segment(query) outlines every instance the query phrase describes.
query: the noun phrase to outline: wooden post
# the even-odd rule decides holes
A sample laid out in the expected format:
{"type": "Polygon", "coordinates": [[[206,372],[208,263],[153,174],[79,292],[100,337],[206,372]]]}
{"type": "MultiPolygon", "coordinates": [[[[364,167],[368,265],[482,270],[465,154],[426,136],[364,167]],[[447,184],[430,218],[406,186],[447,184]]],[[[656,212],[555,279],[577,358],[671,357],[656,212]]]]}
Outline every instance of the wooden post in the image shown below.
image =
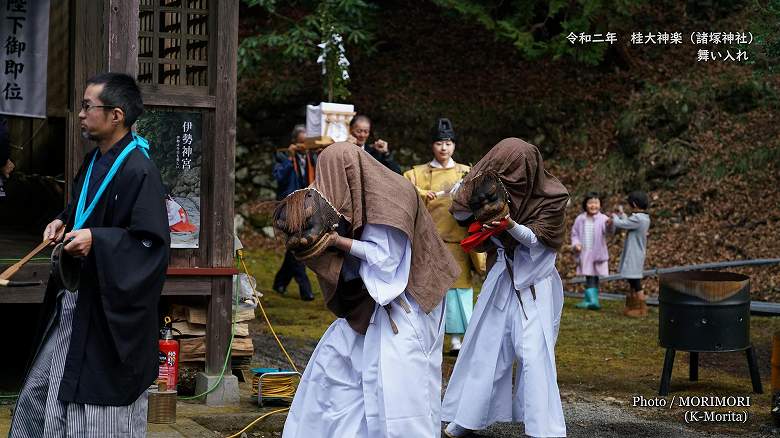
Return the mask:
{"type": "Polygon", "coordinates": [[[108,0],[108,33],[107,44],[108,70],[112,72],[124,72],[136,78],[138,62],[139,0],[108,0]]]}
{"type": "MultiPolygon", "coordinates": [[[[216,51],[217,55],[215,73],[210,80],[218,105],[215,111],[214,141],[212,150],[211,169],[213,177],[210,187],[209,200],[211,215],[207,224],[213,240],[208,249],[211,267],[232,267],[234,258],[233,213],[236,124],[236,95],[237,65],[236,61],[238,41],[237,29],[238,25],[238,0],[225,0],[217,3],[216,51]]],[[[231,278],[216,277],[212,281],[212,292],[208,313],[208,325],[206,373],[212,374],[221,371],[226,355],[231,332],[231,312],[232,283],[231,278]]]]}
{"type": "Polygon", "coordinates": [[[72,182],[83,160],[85,153],[88,149],[81,136],[80,121],[78,117],[87,79],[105,69],[106,63],[104,39],[100,37],[104,28],[103,9],[104,3],[87,0],[73,0],[71,14],[73,18],[71,71],[73,72],[71,88],[71,95],[68,114],[68,146],[65,157],[66,161],[65,173],[66,189],[65,193],[70,194],[72,182]]]}

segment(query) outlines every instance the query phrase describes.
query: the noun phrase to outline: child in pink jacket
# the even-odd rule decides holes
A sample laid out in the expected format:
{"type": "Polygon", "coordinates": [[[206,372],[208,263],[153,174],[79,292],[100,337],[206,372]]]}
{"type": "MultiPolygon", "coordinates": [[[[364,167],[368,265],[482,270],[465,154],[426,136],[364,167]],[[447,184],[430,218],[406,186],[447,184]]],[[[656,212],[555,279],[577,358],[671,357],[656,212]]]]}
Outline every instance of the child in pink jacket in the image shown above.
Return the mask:
{"type": "Polygon", "coordinates": [[[575,220],[572,230],[572,245],[577,258],[577,275],[585,275],[586,281],[585,298],[575,307],[596,310],[600,309],[598,297],[598,276],[607,276],[609,255],[607,245],[607,237],[614,232],[614,228],[608,221],[609,217],[601,212],[601,203],[597,192],[590,192],[585,195],[582,204],[583,211],[575,220]]]}

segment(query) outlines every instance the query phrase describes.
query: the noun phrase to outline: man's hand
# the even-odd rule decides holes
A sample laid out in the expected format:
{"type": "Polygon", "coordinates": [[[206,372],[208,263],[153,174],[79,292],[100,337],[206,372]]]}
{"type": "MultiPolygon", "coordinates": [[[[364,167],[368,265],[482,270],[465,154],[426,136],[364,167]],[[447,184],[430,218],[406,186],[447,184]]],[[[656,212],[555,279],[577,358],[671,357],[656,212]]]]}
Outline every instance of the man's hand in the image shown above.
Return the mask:
{"type": "Polygon", "coordinates": [[[437,198],[436,192],[430,191],[428,193],[427,191],[426,198],[429,200],[433,200],[437,198]]]}
{"type": "Polygon", "coordinates": [[[582,248],[582,245],[580,244],[575,244],[573,248],[576,253],[577,253],[581,252],[582,248]]]}
{"type": "Polygon", "coordinates": [[[91,229],[80,229],[82,230],[73,231],[65,235],[66,240],[73,238],[71,242],[64,246],[64,250],[70,254],[77,257],[86,257],[89,253],[91,249],[92,239],[91,229]]]}
{"type": "Polygon", "coordinates": [[[53,245],[57,242],[61,240],[65,229],[63,221],[56,219],[49,223],[46,227],[43,234],[43,241],[48,240],[47,239],[51,241],[50,245],[53,245]]]}
{"type": "Polygon", "coordinates": [[[504,219],[508,221],[507,229],[513,228],[516,223],[513,221],[509,214],[508,214],[501,220],[493,221],[489,223],[485,224],[482,224],[482,228],[486,230],[490,230],[500,226],[502,220],[504,220],[504,219]]]}
{"type": "Polygon", "coordinates": [[[389,148],[388,143],[383,140],[379,139],[374,143],[374,149],[383,154],[385,154],[389,153],[389,148]]]}
{"type": "Polygon", "coordinates": [[[330,232],[328,237],[329,239],[328,246],[333,247],[342,251],[349,253],[351,249],[353,240],[352,239],[341,236],[335,231],[330,232]]]}

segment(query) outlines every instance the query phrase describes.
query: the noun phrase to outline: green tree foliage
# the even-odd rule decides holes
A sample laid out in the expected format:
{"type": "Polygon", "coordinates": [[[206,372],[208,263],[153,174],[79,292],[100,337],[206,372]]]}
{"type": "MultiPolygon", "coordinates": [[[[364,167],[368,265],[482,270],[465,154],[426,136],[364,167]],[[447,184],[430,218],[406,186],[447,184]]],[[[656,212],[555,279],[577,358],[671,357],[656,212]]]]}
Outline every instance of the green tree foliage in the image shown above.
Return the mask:
{"type": "Polygon", "coordinates": [[[571,57],[580,62],[593,65],[598,64],[604,57],[608,44],[571,44],[565,37],[570,34],[588,33],[625,32],[632,15],[640,5],[646,4],[647,0],[486,0],[479,1],[469,0],[433,0],[438,6],[455,11],[467,18],[475,21],[494,33],[496,37],[511,42],[526,58],[535,59],[543,57],[551,57],[555,59],[565,56],[571,57]]]}
{"type": "MultiPolygon", "coordinates": [[[[261,8],[267,16],[266,24],[256,29],[256,34],[243,39],[239,48],[239,65],[241,74],[253,74],[262,70],[280,71],[291,68],[315,69],[317,60],[322,53],[322,48],[317,46],[324,42],[333,40],[333,35],[339,35],[347,52],[354,53],[358,51],[372,52],[374,45],[373,19],[376,6],[363,0],[294,0],[290,1],[264,0],[243,0],[248,6],[261,8]]],[[[338,63],[337,50],[329,53],[325,58],[326,66],[323,83],[323,96],[338,100],[348,96],[347,79],[338,63]]],[[[300,75],[285,75],[272,90],[280,100],[302,85],[300,75]]]]}
{"type": "Polygon", "coordinates": [[[753,47],[753,52],[757,74],[776,74],[780,69],[780,0],[756,0],[755,5],[756,13],[751,16],[756,17],[751,21],[752,32],[754,33],[755,41],[753,47]]]}

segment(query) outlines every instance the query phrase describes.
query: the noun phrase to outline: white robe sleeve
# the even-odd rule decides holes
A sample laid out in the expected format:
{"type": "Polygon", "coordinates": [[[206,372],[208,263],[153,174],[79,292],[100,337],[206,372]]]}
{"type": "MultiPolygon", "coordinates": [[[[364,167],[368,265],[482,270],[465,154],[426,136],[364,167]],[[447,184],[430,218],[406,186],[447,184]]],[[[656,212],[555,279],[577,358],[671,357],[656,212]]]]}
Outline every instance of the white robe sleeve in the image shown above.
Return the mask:
{"type": "Polygon", "coordinates": [[[360,240],[354,240],[349,254],[360,259],[359,272],[365,286],[372,298],[379,304],[383,306],[391,302],[405,291],[408,281],[411,264],[411,247],[409,239],[403,232],[393,227],[382,225],[366,224],[363,228],[360,240]]]}
{"type": "Polygon", "coordinates": [[[523,225],[515,223],[515,225],[511,228],[507,229],[507,231],[515,240],[529,248],[533,248],[539,246],[540,244],[536,236],[531,229],[523,225]]]}
{"type": "Polygon", "coordinates": [[[523,225],[517,224],[506,231],[520,244],[515,247],[513,259],[513,266],[515,287],[521,289],[537,282],[549,276],[555,269],[556,252],[542,243],[533,232],[531,229],[523,225]]]}

